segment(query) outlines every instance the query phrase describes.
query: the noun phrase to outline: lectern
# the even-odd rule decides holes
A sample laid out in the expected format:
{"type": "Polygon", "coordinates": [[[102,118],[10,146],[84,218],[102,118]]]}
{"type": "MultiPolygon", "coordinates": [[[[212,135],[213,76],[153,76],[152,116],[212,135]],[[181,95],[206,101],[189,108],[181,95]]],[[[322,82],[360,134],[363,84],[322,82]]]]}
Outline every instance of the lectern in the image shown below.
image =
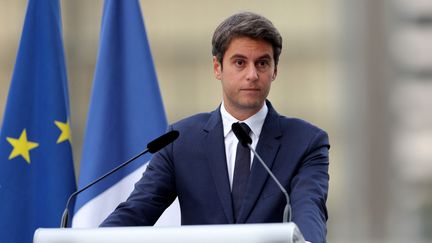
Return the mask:
{"type": "Polygon", "coordinates": [[[243,242],[252,243],[298,243],[305,242],[302,235],[294,223],[274,223],[270,224],[253,224],[231,225],[211,225],[168,227],[117,227],[103,228],[81,229],[37,229],[34,236],[34,243],[127,243],[205,243],[228,243],[226,242],[239,243],[243,242]]]}

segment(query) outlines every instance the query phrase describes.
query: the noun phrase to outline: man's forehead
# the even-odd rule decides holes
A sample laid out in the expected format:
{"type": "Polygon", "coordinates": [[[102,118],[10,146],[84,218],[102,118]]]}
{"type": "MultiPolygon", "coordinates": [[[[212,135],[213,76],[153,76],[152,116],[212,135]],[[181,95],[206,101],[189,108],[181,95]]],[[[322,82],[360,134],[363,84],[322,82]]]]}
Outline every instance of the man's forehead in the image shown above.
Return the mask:
{"type": "Polygon", "coordinates": [[[246,36],[236,36],[238,37],[233,37],[229,42],[227,48],[227,49],[234,43],[258,43],[272,47],[272,44],[264,39],[260,38],[254,38],[246,36]]]}
{"type": "Polygon", "coordinates": [[[240,36],[242,37],[236,37],[230,40],[229,44],[227,45],[226,52],[231,51],[234,49],[237,50],[241,51],[241,50],[245,51],[248,49],[252,49],[258,51],[262,51],[266,50],[271,52],[272,55],[273,51],[273,48],[271,44],[267,41],[263,39],[256,39],[248,37],[240,36]],[[256,48],[258,47],[259,49],[256,48]]]}

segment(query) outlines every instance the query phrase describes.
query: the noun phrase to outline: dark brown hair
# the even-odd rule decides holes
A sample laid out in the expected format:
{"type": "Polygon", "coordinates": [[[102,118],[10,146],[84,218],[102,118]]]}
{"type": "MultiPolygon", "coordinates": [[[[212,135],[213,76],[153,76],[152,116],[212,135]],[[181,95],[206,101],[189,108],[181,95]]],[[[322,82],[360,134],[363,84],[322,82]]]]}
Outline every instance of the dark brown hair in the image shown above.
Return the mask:
{"type": "Polygon", "coordinates": [[[223,57],[232,39],[239,37],[246,37],[263,40],[272,45],[275,64],[277,66],[282,48],[282,38],[278,31],[274,26],[270,20],[260,15],[249,12],[240,12],[229,17],[220,24],[215,31],[212,40],[212,52],[213,56],[216,56],[217,60],[222,64],[223,57]]]}

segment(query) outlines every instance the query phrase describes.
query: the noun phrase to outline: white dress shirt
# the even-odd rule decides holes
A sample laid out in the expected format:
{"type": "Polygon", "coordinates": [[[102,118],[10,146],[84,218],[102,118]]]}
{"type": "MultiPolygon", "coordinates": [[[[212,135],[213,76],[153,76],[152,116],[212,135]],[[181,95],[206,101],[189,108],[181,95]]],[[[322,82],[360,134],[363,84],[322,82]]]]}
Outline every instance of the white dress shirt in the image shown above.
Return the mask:
{"type": "MultiPolygon", "coordinates": [[[[235,165],[236,152],[237,148],[238,140],[235,135],[232,131],[231,127],[233,123],[239,122],[243,122],[247,124],[251,129],[250,135],[252,140],[251,146],[255,149],[258,142],[264,121],[268,112],[268,108],[265,103],[261,110],[254,115],[243,121],[238,120],[228,113],[224,106],[223,101],[220,110],[223,124],[226,159],[229,178],[231,190],[232,189],[233,177],[235,165]]],[[[251,150],[251,166],[254,156],[251,150]]]]}

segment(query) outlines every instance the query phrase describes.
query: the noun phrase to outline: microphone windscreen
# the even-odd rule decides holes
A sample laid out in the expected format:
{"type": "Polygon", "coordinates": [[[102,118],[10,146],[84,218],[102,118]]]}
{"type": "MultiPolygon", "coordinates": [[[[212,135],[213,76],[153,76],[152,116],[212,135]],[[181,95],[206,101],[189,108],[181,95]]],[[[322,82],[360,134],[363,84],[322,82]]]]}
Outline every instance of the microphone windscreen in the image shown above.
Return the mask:
{"type": "Polygon", "coordinates": [[[252,140],[245,130],[244,130],[240,124],[240,123],[237,122],[232,124],[232,129],[235,135],[239,141],[242,145],[242,146],[247,147],[247,145],[252,143],[252,140]]]}
{"type": "Polygon", "coordinates": [[[158,151],[164,147],[171,143],[179,137],[179,132],[175,130],[168,132],[161,136],[148,143],[147,146],[148,152],[153,153],[154,153],[158,151]]]}

